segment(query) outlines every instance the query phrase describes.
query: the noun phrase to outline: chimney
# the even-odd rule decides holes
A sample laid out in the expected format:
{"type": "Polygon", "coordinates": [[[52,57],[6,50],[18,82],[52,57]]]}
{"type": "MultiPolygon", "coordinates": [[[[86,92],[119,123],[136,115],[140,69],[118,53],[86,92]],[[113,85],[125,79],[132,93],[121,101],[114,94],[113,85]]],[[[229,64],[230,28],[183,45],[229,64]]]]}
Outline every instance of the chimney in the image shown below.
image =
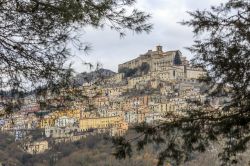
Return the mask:
{"type": "Polygon", "coordinates": [[[162,46],[158,45],[157,47],[156,45],[156,49],[158,52],[162,52],[162,46]]]}

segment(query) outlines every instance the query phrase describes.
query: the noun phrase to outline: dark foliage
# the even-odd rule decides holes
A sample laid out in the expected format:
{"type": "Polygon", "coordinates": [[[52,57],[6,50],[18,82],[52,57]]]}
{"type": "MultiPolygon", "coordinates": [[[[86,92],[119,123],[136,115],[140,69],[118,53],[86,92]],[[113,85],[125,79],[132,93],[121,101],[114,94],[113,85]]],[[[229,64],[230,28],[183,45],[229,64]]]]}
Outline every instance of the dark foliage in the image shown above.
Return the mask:
{"type": "Polygon", "coordinates": [[[150,66],[147,62],[143,62],[141,66],[140,67],[140,71],[143,72],[145,73],[143,74],[147,74],[149,72],[150,66]]]}
{"type": "Polygon", "coordinates": [[[174,62],[172,62],[176,65],[181,65],[182,64],[180,56],[180,54],[177,50],[175,57],[174,58],[174,62]]]}
{"type": "Polygon", "coordinates": [[[118,70],[120,71],[117,72],[122,73],[126,74],[125,75],[125,77],[131,77],[142,74],[142,73],[147,74],[149,72],[150,66],[148,63],[144,62],[141,64],[141,66],[134,68],[133,69],[125,67],[118,70]]]}
{"type": "Polygon", "coordinates": [[[89,73],[84,72],[84,73],[77,74],[74,78],[74,82],[76,86],[81,86],[85,83],[96,82],[96,80],[101,79],[99,78],[104,79],[108,77],[112,76],[116,73],[112,71],[107,69],[101,69],[103,68],[99,69],[89,73]]]}
{"type": "Polygon", "coordinates": [[[131,69],[129,68],[123,68],[119,70],[119,73],[124,73],[124,76],[127,77],[131,77],[135,75],[138,70],[138,68],[131,69]]]}
{"type": "Polygon", "coordinates": [[[126,138],[120,137],[116,138],[115,138],[111,141],[113,141],[114,146],[116,146],[116,152],[114,152],[114,156],[115,155],[117,159],[122,159],[126,157],[127,156],[131,157],[132,153],[132,151],[131,146],[129,142],[124,139],[126,138]]]}

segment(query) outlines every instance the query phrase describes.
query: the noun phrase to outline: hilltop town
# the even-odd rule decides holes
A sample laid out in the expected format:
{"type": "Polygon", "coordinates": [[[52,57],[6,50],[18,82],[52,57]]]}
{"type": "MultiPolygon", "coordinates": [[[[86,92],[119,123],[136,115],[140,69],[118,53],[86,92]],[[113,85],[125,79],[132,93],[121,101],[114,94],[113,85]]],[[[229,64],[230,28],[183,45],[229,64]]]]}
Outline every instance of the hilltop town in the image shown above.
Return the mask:
{"type": "MultiPolygon", "coordinates": [[[[197,101],[204,103],[208,99],[206,95],[202,93],[206,87],[198,80],[207,74],[204,69],[192,66],[186,58],[179,50],[171,51],[164,51],[162,46],[157,46],[155,50],[149,50],[145,53],[140,55],[134,59],[119,65],[118,68],[118,73],[113,73],[102,78],[89,80],[82,83],[78,88],[81,92],[89,98],[84,102],[75,100],[70,108],[63,110],[50,110],[44,108],[41,103],[37,102],[37,98],[32,95],[27,96],[23,99],[24,103],[19,110],[10,114],[1,116],[0,121],[0,128],[2,132],[6,132],[12,134],[17,141],[24,140],[29,140],[22,144],[23,150],[31,154],[35,154],[42,153],[51,147],[50,146],[48,139],[52,139],[55,143],[76,141],[86,137],[100,133],[105,133],[111,136],[121,136],[125,134],[130,127],[141,123],[145,123],[154,125],[166,121],[171,121],[171,119],[167,118],[166,114],[172,113],[177,116],[185,116],[185,110],[195,107],[194,103],[187,101],[197,101]],[[30,136],[35,132],[38,138],[34,139],[34,135],[30,136]]],[[[5,102],[8,98],[2,97],[1,103],[5,102]]],[[[217,103],[213,103],[212,106],[216,107],[217,103]]],[[[52,97],[50,96],[52,103],[54,102],[52,97]]]]}

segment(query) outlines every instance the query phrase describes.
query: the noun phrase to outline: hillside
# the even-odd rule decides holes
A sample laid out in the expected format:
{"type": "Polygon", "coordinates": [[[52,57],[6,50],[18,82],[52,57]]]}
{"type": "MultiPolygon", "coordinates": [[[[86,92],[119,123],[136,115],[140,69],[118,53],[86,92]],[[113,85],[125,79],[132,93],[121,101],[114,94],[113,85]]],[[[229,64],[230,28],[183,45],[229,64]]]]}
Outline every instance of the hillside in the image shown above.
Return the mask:
{"type": "Polygon", "coordinates": [[[79,86],[83,85],[84,83],[88,83],[93,82],[98,79],[102,79],[112,76],[116,73],[108,69],[100,69],[98,70],[87,73],[87,72],[80,73],[75,76],[74,79],[75,84],[79,86]]]}

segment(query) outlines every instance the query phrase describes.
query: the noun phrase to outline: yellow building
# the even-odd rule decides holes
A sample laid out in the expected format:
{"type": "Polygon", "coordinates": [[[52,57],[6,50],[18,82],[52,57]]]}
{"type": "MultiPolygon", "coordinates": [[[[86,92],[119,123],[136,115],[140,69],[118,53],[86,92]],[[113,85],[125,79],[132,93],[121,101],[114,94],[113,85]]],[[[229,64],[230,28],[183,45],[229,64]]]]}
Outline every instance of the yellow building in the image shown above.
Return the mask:
{"type": "Polygon", "coordinates": [[[81,111],[77,109],[75,110],[70,110],[56,111],[52,113],[52,116],[54,116],[58,118],[58,117],[67,116],[67,117],[80,119],[80,117],[81,111]]]}
{"type": "Polygon", "coordinates": [[[118,116],[113,116],[115,117],[108,117],[92,118],[84,118],[80,119],[80,130],[84,131],[85,130],[92,129],[96,129],[107,128],[116,127],[120,126],[120,125],[123,121],[123,119],[122,118],[118,116]]]}
{"type": "Polygon", "coordinates": [[[79,110],[65,110],[63,111],[57,111],[50,113],[52,114],[47,115],[43,118],[40,121],[39,126],[40,128],[51,127],[55,125],[55,120],[59,118],[60,117],[67,116],[65,117],[73,118],[77,118],[75,119],[79,120],[81,116],[81,111],[79,110]]]}
{"type": "Polygon", "coordinates": [[[121,136],[125,134],[128,129],[128,123],[125,122],[121,122],[118,126],[112,128],[110,132],[110,135],[113,136],[121,136]]]}
{"type": "Polygon", "coordinates": [[[55,120],[56,118],[55,117],[47,116],[45,117],[40,120],[39,127],[41,128],[50,127],[55,125],[55,120]]]}

